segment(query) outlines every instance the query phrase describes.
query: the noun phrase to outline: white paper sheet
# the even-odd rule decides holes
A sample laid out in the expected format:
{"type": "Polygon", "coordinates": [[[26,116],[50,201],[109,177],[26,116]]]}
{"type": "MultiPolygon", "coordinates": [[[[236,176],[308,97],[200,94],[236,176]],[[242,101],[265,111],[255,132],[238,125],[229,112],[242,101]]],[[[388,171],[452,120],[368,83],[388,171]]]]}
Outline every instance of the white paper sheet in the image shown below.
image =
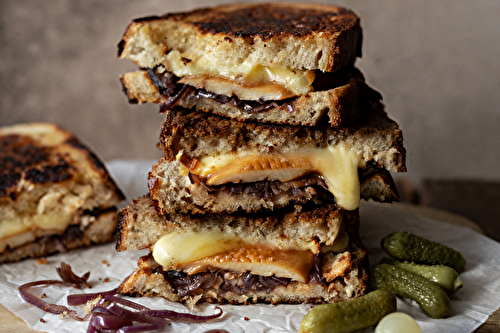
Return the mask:
{"type": "MultiPolygon", "coordinates": [[[[369,251],[371,264],[377,263],[384,254],[380,246],[381,238],[393,231],[409,231],[448,245],[460,251],[467,260],[466,270],[461,276],[465,286],[451,298],[452,304],[451,316],[446,319],[430,319],[420,311],[416,303],[405,300],[398,300],[398,310],[409,314],[416,319],[423,332],[471,332],[485,321],[491,313],[500,307],[500,244],[465,227],[451,225],[408,213],[389,204],[379,204],[363,203],[360,210],[362,239],[369,251]]],[[[63,261],[70,264],[78,275],[87,271],[91,272],[89,282],[95,287],[84,291],[93,292],[113,289],[135,269],[137,260],[145,251],[137,251],[119,253],[115,252],[113,243],[92,248],[49,257],[47,264],[37,264],[35,260],[29,260],[18,263],[0,266],[0,303],[20,317],[31,327],[38,330],[50,332],[86,332],[87,322],[77,322],[69,318],[60,319],[57,315],[47,314],[22,300],[17,289],[21,284],[42,279],[58,279],[55,268],[63,261]]],[[[163,332],[204,332],[210,329],[222,328],[232,333],[245,332],[297,332],[303,315],[311,309],[311,305],[263,305],[237,306],[223,305],[224,314],[221,318],[204,324],[184,324],[174,323],[166,328],[163,332]]],[[[128,201],[146,192],[146,175],[153,161],[113,161],[108,164],[109,171],[127,196],[128,201]]],[[[44,288],[34,288],[35,293],[47,295],[46,301],[66,305],[66,295],[82,291],[55,286],[44,288]]],[[[166,308],[179,311],[188,311],[186,307],[180,304],[167,302],[158,298],[141,298],[133,300],[155,309],[166,308]]],[[[200,314],[214,314],[214,305],[207,305],[199,307],[200,314]]],[[[365,332],[373,332],[372,328],[365,332]]]]}

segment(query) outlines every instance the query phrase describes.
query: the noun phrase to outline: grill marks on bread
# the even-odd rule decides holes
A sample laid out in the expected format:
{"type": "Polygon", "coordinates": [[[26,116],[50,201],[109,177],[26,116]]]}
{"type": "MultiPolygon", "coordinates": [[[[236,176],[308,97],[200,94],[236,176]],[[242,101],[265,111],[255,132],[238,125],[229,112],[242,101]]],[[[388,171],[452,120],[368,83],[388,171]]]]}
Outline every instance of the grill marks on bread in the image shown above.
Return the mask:
{"type": "Polygon", "coordinates": [[[54,151],[48,147],[41,145],[35,140],[26,136],[13,134],[5,137],[0,141],[0,196],[13,195],[16,185],[23,179],[33,184],[40,184],[62,182],[71,179],[75,173],[75,169],[68,160],[68,157],[63,154],[54,151]]]}

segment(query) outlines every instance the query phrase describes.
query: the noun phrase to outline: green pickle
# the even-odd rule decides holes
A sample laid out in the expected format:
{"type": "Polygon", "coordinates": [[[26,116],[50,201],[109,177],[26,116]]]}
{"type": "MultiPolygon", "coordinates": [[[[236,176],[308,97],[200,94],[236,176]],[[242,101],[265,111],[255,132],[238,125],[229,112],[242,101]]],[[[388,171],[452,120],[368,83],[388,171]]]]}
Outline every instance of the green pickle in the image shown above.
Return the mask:
{"type": "Polygon", "coordinates": [[[403,298],[409,298],[416,301],[424,312],[429,316],[433,318],[444,318],[449,316],[451,305],[450,300],[443,288],[423,277],[399,267],[387,264],[381,264],[376,266],[370,271],[369,284],[372,288],[385,290],[403,298]]]}
{"type": "Polygon", "coordinates": [[[395,232],[383,238],[381,242],[381,246],[390,256],[400,260],[413,262],[432,265],[443,265],[451,267],[458,273],[464,272],[466,262],[463,256],[457,251],[444,245],[407,232],[395,232]]]}
{"type": "Polygon", "coordinates": [[[375,325],[386,315],[396,311],[396,298],[394,294],[381,290],[376,290],[364,296],[344,302],[326,304],[317,306],[306,314],[301,322],[299,333],[347,333],[366,328],[375,325]]]}
{"type": "Polygon", "coordinates": [[[383,258],[382,263],[390,264],[407,270],[428,279],[442,287],[449,296],[453,294],[463,287],[463,283],[458,274],[454,269],[448,266],[440,265],[427,265],[398,261],[391,258],[383,258]]]}

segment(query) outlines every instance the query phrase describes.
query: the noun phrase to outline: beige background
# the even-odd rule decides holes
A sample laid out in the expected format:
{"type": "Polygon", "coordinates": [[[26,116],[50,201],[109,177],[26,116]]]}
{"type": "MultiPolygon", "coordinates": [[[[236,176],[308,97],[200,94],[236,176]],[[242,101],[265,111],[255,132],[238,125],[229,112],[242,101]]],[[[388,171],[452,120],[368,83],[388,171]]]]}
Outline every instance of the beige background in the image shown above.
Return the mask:
{"type": "MultiPolygon", "coordinates": [[[[371,85],[383,94],[388,113],[399,122],[404,132],[408,156],[409,173],[405,176],[416,183],[423,178],[460,178],[498,181],[500,160],[500,0],[467,1],[463,0],[353,1],[336,1],[352,9],[361,17],[364,30],[363,58],[357,62],[371,85]]],[[[122,0],[102,1],[28,1],[0,0],[0,126],[29,121],[47,121],[59,123],[75,133],[105,160],[120,159],[155,158],[159,155],[155,147],[162,118],[156,105],[129,105],[122,92],[118,78],[121,73],[135,69],[135,65],[116,58],[118,43],[130,19],[230,1],[126,1],[122,0]]]]}

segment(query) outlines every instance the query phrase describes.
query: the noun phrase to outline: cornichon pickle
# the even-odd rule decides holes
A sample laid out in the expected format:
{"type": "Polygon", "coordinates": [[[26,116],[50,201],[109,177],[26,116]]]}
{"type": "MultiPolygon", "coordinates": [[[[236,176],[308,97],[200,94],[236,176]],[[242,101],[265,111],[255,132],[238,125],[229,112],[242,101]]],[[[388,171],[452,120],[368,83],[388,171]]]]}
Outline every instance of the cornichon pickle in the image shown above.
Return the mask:
{"type": "Polygon", "coordinates": [[[466,262],[463,256],[457,251],[440,243],[432,241],[417,235],[406,232],[395,232],[383,238],[381,242],[382,248],[391,256],[397,259],[419,263],[434,265],[445,265],[454,268],[459,273],[463,272],[465,267],[466,262]]]}
{"type": "Polygon", "coordinates": [[[401,268],[387,264],[381,264],[374,267],[370,272],[369,283],[372,288],[385,290],[403,298],[409,298],[415,300],[426,314],[433,318],[444,318],[449,315],[451,304],[446,292],[438,285],[425,278],[401,268]]]}
{"type": "Polygon", "coordinates": [[[458,274],[454,269],[448,266],[440,265],[428,265],[405,262],[401,262],[391,258],[386,257],[381,261],[384,263],[390,264],[407,270],[428,279],[442,287],[450,296],[463,286],[463,283],[458,274]]]}
{"type": "Polygon", "coordinates": [[[396,311],[396,297],[391,293],[381,290],[376,290],[366,295],[350,301],[326,304],[317,306],[306,314],[301,322],[299,333],[348,333],[375,325],[386,315],[396,311]]]}

